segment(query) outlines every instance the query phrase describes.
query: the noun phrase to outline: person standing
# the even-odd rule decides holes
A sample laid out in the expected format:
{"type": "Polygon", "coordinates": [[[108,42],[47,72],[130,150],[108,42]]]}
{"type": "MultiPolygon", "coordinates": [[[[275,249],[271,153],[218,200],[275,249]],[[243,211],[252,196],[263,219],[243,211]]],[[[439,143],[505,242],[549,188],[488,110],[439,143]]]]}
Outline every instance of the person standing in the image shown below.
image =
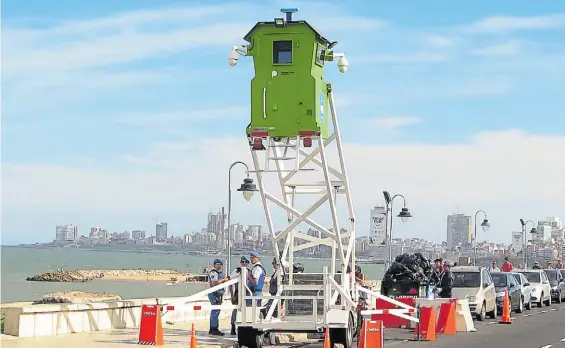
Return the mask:
{"type": "Polygon", "coordinates": [[[505,257],[504,260],[505,260],[502,266],[502,271],[505,272],[512,272],[513,268],[513,266],[511,262],[509,261],[508,257],[505,257]]]}
{"type": "Polygon", "coordinates": [[[497,263],[496,261],[492,261],[492,263],[488,270],[490,271],[488,272],[500,272],[500,268],[497,267],[497,263]]]}
{"type": "MultiPolygon", "coordinates": [[[[269,294],[272,296],[276,296],[278,292],[278,277],[280,272],[281,278],[281,282],[284,282],[286,277],[285,266],[281,267],[277,262],[276,258],[273,258],[272,265],[274,270],[269,282],[269,294]]],[[[266,317],[268,311],[274,300],[270,299],[267,303],[265,307],[261,311],[264,317],[266,317]]],[[[278,317],[278,307],[283,305],[284,301],[282,298],[278,303],[276,307],[273,312],[273,317],[278,317]]]]}
{"type": "MultiPolygon", "coordinates": [[[[260,255],[258,252],[254,251],[250,253],[251,268],[247,275],[247,280],[248,288],[250,289],[252,296],[262,296],[266,273],[266,271],[262,265],[260,261],[260,255]]],[[[245,302],[248,307],[252,305],[251,299],[245,302]]],[[[261,304],[261,299],[257,300],[257,305],[260,306],[261,304]]]]}
{"type": "MultiPolygon", "coordinates": [[[[223,261],[219,259],[215,259],[213,268],[210,271],[208,276],[209,278],[209,284],[210,288],[214,287],[225,282],[230,280],[224,276],[222,269],[223,265],[223,261]]],[[[213,309],[210,314],[210,325],[209,334],[216,336],[224,336],[225,334],[219,330],[219,319],[220,309],[213,309]]],[[[223,297],[225,293],[225,289],[221,289],[208,294],[211,305],[221,305],[223,301],[223,297]]]]}
{"type": "Polygon", "coordinates": [[[553,262],[549,261],[548,260],[547,265],[545,268],[546,269],[553,269],[552,264],[552,263],[553,262]]]}
{"type": "Polygon", "coordinates": [[[563,264],[561,259],[558,259],[556,265],[555,264],[555,269],[563,269],[565,268],[563,264]]]}
{"type": "MultiPolygon", "coordinates": [[[[240,260],[240,266],[238,267],[230,274],[229,279],[238,278],[243,268],[247,268],[249,264],[249,260],[243,255],[240,260]]],[[[239,283],[235,283],[237,284],[232,285],[230,290],[231,292],[231,302],[234,306],[238,304],[238,298],[239,294],[238,293],[239,283]]],[[[231,330],[230,335],[237,335],[235,324],[237,317],[237,309],[233,309],[231,316],[231,330]]]]}
{"type": "Polygon", "coordinates": [[[440,287],[440,291],[438,296],[442,298],[452,298],[452,290],[454,282],[454,278],[452,273],[450,270],[450,266],[449,262],[446,262],[443,267],[443,271],[440,275],[440,281],[439,283],[440,287]]]}

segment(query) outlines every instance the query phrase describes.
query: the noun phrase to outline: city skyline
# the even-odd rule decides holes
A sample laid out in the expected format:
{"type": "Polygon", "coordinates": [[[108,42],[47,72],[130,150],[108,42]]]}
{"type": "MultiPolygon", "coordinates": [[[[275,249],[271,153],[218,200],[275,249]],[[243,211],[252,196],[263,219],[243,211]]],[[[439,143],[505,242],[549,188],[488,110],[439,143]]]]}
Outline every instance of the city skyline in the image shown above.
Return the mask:
{"type": "MultiPolygon", "coordinates": [[[[277,2],[196,4],[164,0],[151,6],[137,2],[100,0],[85,11],[80,2],[35,4],[35,9],[17,1],[3,4],[3,79],[4,87],[2,123],[2,242],[9,244],[51,239],[54,225],[70,222],[87,227],[104,224],[120,231],[135,226],[146,231],[153,230],[153,216],[168,222],[171,234],[198,229],[209,207],[227,204],[228,166],[236,160],[251,164],[245,129],[249,123],[251,60],[242,60],[235,70],[227,67],[227,52],[259,21],[271,20],[280,14],[277,2]]],[[[403,194],[414,217],[407,223],[394,223],[394,236],[428,236],[436,241],[445,239],[445,217],[458,209],[471,214],[480,209],[487,211],[492,226],[485,236],[492,240],[507,241],[509,232],[520,228],[518,219],[534,220],[565,215],[565,162],[559,148],[565,148],[565,105],[561,99],[565,85],[564,11],[561,2],[544,2],[532,7],[530,1],[502,0],[495,2],[480,1],[471,3],[416,3],[400,12],[394,3],[357,2],[324,4],[322,13],[319,4],[301,1],[294,18],[307,20],[330,39],[340,41],[336,49],[346,53],[350,64],[347,74],[340,75],[335,67],[326,69],[336,97],[345,159],[360,235],[371,230],[367,211],[382,203],[381,191],[403,194]]],[[[265,225],[264,210],[258,195],[248,203],[233,191],[232,219],[265,225]]],[[[241,167],[232,172],[234,189],[246,175],[241,167]]],[[[331,225],[329,216],[314,216],[323,226],[331,225]]],[[[285,224],[286,216],[277,216],[276,225],[285,224]]]]}

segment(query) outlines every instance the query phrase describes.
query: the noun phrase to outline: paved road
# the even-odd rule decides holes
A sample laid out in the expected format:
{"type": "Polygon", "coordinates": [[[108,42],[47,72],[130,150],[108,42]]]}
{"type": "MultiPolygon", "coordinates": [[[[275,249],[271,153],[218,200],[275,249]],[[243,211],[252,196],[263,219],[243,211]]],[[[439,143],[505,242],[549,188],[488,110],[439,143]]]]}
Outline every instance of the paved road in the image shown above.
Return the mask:
{"type": "MultiPolygon", "coordinates": [[[[391,347],[398,348],[416,348],[420,347],[449,348],[455,347],[460,348],[475,348],[479,347],[494,348],[565,348],[565,306],[561,304],[553,304],[549,307],[534,308],[521,314],[513,314],[513,324],[498,324],[497,321],[487,319],[483,322],[475,322],[478,332],[460,333],[453,336],[446,336],[438,335],[437,341],[429,342],[422,341],[418,342],[412,340],[413,333],[408,330],[394,329],[385,330],[385,348],[391,347]]],[[[309,344],[306,348],[320,348],[322,343],[309,344]]]]}

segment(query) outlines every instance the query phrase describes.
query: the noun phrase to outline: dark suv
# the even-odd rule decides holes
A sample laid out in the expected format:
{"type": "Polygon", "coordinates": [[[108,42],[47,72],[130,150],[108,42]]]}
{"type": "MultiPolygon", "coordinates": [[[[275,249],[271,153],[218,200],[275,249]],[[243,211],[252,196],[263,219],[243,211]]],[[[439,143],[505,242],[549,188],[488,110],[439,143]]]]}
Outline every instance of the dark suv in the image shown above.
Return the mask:
{"type": "Polygon", "coordinates": [[[551,296],[552,302],[557,303],[561,303],[565,298],[565,280],[560,270],[556,269],[548,269],[544,271],[549,279],[551,290],[551,296]]]}
{"type": "Polygon", "coordinates": [[[497,296],[496,299],[497,309],[499,313],[502,313],[505,291],[507,291],[509,297],[510,305],[510,309],[520,313],[524,310],[524,305],[520,286],[514,277],[510,273],[500,272],[491,272],[491,276],[493,280],[495,287],[497,296]]]}

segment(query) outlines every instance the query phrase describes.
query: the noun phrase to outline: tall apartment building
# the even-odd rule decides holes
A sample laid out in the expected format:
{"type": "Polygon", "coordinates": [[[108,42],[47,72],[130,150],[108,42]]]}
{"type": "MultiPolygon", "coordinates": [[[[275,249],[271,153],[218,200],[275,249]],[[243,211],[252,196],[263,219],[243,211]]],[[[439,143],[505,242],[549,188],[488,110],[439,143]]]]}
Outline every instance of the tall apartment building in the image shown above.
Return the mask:
{"type": "Polygon", "coordinates": [[[141,230],[136,230],[132,231],[132,239],[137,240],[142,240],[146,238],[146,232],[141,230]]]}
{"type": "Polygon", "coordinates": [[[71,242],[77,240],[78,240],[78,226],[71,224],[67,224],[69,225],[57,225],[56,228],[56,236],[55,241],[61,243],[71,242]]]}
{"type": "Polygon", "coordinates": [[[460,246],[464,249],[470,249],[473,241],[472,226],[472,217],[461,214],[453,214],[447,216],[447,248],[452,250],[460,246]]]}
{"type": "Polygon", "coordinates": [[[100,227],[92,227],[90,230],[89,238],[104,238],[104,234],[102,228],[100,227]]]}
{"type": "Polygon", "coordinates": [[[156,233],[155,238],[156,236],[157,241],[163,241],[167,240],[168,237],[167,224],[166,222],[162,222],[157,224],[156,225],[156,233]]]}

